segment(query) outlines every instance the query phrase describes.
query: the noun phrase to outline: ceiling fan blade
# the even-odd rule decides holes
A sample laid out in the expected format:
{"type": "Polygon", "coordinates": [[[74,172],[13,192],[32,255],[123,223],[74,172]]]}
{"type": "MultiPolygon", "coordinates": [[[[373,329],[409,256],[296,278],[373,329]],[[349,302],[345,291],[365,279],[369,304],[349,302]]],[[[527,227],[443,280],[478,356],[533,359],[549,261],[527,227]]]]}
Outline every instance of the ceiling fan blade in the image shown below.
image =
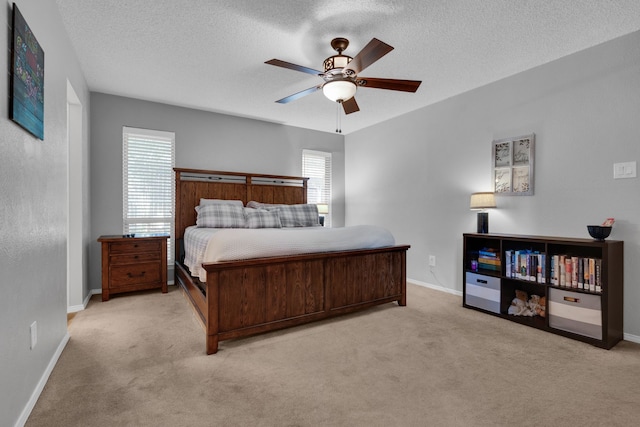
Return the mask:
{"type": "Polygon", "coordinates": [[[343,107],[345,114],[350,114],[356,112],[360,110],[357,103],[355,99],[355,97],[352,97],[346,101],[344,101],[341,103],[343,107]]]}
{"type": "Polygon", "coordinates": [[[321,75],[325,74],[321,71],[313,69],[295,64],[280,60],[276,59],[272,59],[264,63],[285,68],[306,73],[316,75],[321,75]]]}
{"type": "Polygon", "coordinates": [[[359,77],[357,80],[357,84],[362,87],[375,88],[409,92],[416,92],[422,81],[408,80],[387,79],[377,78],[359,77]]]}
{"type": "Polygon", "coordinates": [[[395,48],[375,38],[373,38],[351,61],[344,69],[346,70],[350,70],[357,74],[375,62],[395,48]]]}
{"type": "Polygon", "coordinates": [[[309,88],[286,97],[276,101],[278,103],[282,103],[282,104],[290,102],[298,99],[302,97],[310,94],[315,92],[321,88],[322,84],[317,86],[309,88]]]}

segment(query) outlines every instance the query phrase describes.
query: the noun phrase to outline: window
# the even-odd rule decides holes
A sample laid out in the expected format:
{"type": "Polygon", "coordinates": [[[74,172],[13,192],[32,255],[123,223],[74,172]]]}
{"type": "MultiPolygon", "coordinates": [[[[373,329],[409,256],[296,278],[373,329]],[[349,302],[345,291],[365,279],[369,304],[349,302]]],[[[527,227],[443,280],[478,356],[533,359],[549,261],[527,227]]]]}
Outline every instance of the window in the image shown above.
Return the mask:
{"type": "Polygon", "coordinates": [[[175,160],[175,133],[169,132],[123,127],[123,234],[150,234],[161,233],[169,235],[167,251],[168,264],[173,265],[174,253],[173,247],[174,223],[175,178],[173,169],[175,160]]]}
{"type": "Polygon", "coordinates": [[[302,175],[309,178],[307,202],[315,204],[326,204],[328,207],[328,214],[325,214],[324,224],[327,228],[331,226],[331,153],[309,150],[303,150],[302,163],[302,175]]]}

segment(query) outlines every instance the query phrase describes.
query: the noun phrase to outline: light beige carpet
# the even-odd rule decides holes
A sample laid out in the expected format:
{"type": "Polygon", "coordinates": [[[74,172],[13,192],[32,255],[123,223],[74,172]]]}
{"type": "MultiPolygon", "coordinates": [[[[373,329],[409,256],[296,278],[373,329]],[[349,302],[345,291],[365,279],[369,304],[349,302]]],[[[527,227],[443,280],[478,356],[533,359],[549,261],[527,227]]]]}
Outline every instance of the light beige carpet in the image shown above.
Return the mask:
{"type": "Polygon", "coordinates": [[[85,311],[78,313],[69,327],[71,338],[30,417],[26,426],[469,426],[637,426],[640,419],[640,345],[624,341],[609,351],[523,326],[461,307],[460,297],[412,285],[408,285],[408,307],[389,304],[356,314],[250,338],[221,342],[218,355],[204,355],[204,333],[180,291],[173,286],[167,295],[156,291],[117,296],[104,303],[94,297],[85,311]]]}

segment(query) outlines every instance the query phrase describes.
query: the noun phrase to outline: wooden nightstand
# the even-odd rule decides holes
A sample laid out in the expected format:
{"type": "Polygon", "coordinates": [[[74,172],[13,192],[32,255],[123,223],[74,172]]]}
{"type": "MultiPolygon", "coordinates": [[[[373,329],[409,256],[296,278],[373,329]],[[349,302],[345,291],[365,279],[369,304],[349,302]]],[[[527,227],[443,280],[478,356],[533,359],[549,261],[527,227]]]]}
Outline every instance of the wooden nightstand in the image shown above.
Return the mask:
{"type": "Polygon", "coordinates": [[[121,235],[108,235],[98,237],[98,242],[102,242],[102,301],[108,301],[111,294],[161,288],[163,293],[167,293],[167,235],[141,235],[134,237],[125,237],[121,235]]]}

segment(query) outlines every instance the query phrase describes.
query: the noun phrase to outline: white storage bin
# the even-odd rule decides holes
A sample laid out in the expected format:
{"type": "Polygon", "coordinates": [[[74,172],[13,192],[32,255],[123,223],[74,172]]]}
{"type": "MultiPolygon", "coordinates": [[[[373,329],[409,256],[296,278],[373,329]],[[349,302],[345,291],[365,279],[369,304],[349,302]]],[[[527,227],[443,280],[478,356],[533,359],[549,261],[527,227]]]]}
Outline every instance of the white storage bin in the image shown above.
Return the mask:
{"type": "Polygon", "coordinates": [[[465,286],[465,304],[495,313],[500,313],[500,279],[495,277],[488,276],[467,272],[465,286]]]}
{"type": "Polygon", "coordinates": [[[550,287],[548,313],[550,327],[566,331],[601,340],[602,338],[602,319],[601,296],[583,293],[573,292],[550,287]]]}

